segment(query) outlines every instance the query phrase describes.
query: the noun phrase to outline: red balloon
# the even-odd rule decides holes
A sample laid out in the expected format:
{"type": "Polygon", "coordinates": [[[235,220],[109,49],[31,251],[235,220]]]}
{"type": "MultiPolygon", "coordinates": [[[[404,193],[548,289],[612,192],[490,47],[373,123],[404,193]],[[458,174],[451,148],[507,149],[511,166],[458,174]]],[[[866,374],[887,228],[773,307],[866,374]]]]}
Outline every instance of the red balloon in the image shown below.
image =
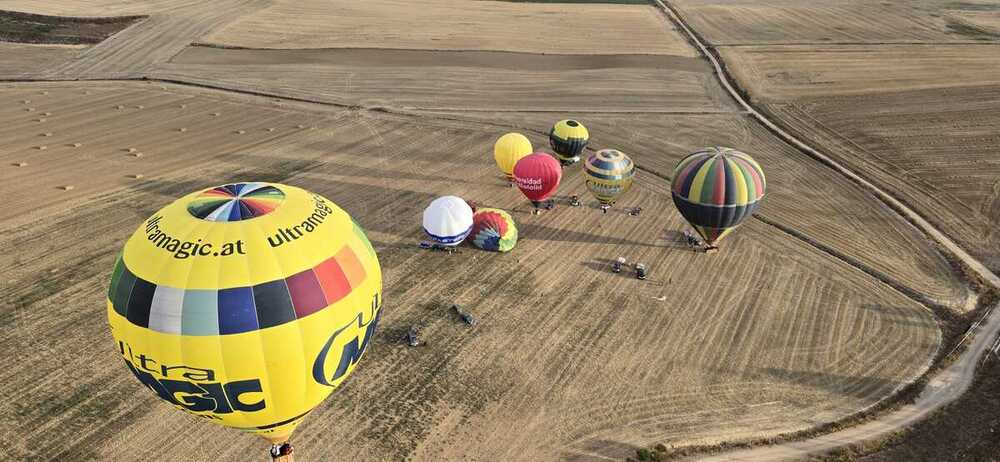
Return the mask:
{"type": "Polygon", "coordinates": [[[536,204],[547,199],[557,188],[561,179],[562,169],[559,162],[549,154],[541,152],[536,152],[522,158],[514,166],[513,173],[517,186],[528,199],[536,204]]]}

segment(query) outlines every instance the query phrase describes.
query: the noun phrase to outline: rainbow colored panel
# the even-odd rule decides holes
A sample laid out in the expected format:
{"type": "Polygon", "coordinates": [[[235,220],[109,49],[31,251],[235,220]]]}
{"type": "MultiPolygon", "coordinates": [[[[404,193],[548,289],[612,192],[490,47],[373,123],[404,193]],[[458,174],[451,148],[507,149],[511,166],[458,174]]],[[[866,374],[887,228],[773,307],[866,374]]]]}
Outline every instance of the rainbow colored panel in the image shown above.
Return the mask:
{"type": "Polygon", "coordinates": [[[204,191],[192,200],[187,207],[190,214],[203,220],[227,222],[236,221],[258,217],[269,213],[278,207],[285,198],[284,193],[275,187],[265,183],[233,183],[204,191]]]}
{"type": "Polygon", "coordinates": [[[348,245],[334,256],[309,269],[282,279],[267,282],[250,287],[237,287],[214,290],[198,289],[183,289],[155,284],[140,278],[130,271],[119,256],[108,295],[116,312],[124,316],[133,324],[163,333],[199,336],[237,334],[280,325],[300,319],[327,308],[345,297],[362,284],[368,276],[358,257],[348,245]]]}

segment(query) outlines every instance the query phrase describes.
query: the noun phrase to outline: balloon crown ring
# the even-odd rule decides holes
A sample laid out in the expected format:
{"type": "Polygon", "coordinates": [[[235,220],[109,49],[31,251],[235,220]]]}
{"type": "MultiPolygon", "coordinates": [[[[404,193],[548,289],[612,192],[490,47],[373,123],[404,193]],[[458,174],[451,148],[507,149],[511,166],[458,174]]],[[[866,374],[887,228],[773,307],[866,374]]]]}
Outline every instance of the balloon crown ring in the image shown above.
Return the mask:
{"type": "Polygon", "coordinates": [[[192,216],[203,220],[221,222],[229,222],[247,220],[265,215],[276,209],[285,200],[285,194],[275,186],[266,183],[248,182],[246,183],[233,183],[205,190],[200,193],[188,204],[187,209],[192,216]]]}

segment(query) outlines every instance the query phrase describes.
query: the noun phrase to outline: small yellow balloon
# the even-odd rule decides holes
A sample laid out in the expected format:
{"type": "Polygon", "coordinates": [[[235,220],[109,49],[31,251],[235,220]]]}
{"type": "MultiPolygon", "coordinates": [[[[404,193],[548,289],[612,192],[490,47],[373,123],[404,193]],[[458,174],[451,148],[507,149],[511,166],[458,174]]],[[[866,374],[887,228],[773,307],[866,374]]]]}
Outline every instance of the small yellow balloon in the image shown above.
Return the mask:
{"type": "Polygon", "coordinates": [[[163,400],[184,411],[222,425],[257,434],[273,442],[285,442],[304,417],[350,375],[372,338],[381,313],[382,276],[377,256],[360,227],[343,210],[320,195],[286,185],[263,183],[235,183],[195,192],[164,207],[143,223],[126,243],[113,274],[107,301],[107,313],[117,351],[136,378],[163,400]]]}
{"type": "Polygon", "coordinates": [[[533,152],[533,148],[528,138],[519,133],[513,132],[501,136],[496,142],[494,148],[494,158],[498,167],[502,171],[509,181],[513,182],[513,170],[517,161],[533,152]]]}

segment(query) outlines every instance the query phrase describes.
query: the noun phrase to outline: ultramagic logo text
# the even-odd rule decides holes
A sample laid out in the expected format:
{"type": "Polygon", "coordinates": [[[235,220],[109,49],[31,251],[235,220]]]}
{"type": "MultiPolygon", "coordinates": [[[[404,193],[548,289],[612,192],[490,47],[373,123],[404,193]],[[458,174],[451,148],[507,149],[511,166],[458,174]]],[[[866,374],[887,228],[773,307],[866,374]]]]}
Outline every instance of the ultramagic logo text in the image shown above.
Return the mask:
{"type": "MultiPolygon", "coordinates": [[[[126,364],[139,381],[155,392],[161,399],[194,413],[209,412],[215,414],[228,414],[234,412],[255,412],[265,408],[266,404],[263,398],[255,401],[243,399],[243,395],[262,392],[260,379],[239,380],[222,383],[216,380],[214,370],[181,365],[172,365],[164,364],[143,353],[136,354],[126,342],[119,340],[119,349],[126,364]]],[[[199,414],[199,416],[216,419],[220,418],[209,414],[199,414]]]]}
{"type": "Polygon", "coordinates": [[[381,314],[380,303],[381,305],[380,294],[376,291],[371,304],[370,313],[366,323],[364,312],[360,314],[346,325],[334,331],[317,356],[313,365],[313,378],[319,384],[329,386],[336,386],[337,381],[345,376],[351,366],[358,362],[372,339],[381,314]],[[356,335],[343,344],[336,370],[331,374],[327,373],[326,365],[328,356],[331,350],[337,351],[334,345],[344,332],[356,324],[357,329],[365,328],[364,338],[359,343],[359,339],[356,335]]]}

